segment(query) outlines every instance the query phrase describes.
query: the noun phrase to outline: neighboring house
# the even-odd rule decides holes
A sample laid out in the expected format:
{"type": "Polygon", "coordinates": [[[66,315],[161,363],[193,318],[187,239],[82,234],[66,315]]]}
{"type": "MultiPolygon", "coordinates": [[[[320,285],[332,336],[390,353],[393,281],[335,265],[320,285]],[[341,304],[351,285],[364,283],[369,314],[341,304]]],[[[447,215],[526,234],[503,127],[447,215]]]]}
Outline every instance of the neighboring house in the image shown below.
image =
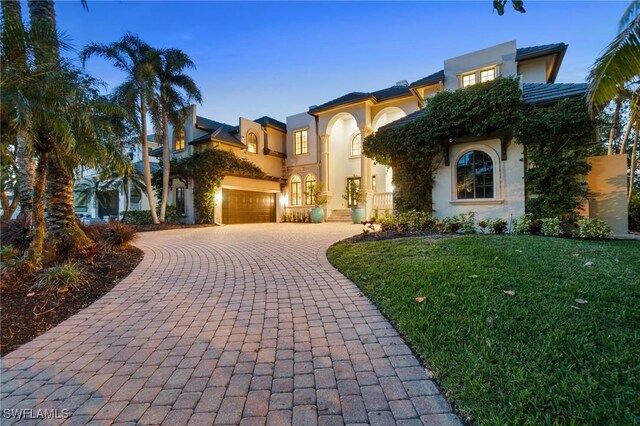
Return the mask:
{"type": "MultiPolygon", "coordinates": [[[[127,205],[125,192],[121,182],[117,181],[107,189],[102,184],[98,187],[104,192],[100,203],[94,193],[88,198],[76,196],[75,210],[77,215],[87,221],[112,218],[122,217],[127,205]]],[[[145,190],[141,190],[129,182],[129,211],[150,210],[149,200],[145,190]]],[[[76,188],[86,185],[99,183],[98,170],[93,168],[81,168],[77,173],[76,188]]],[[[142,161],[142,150],[140,142],[129,148],[128,154],[137,172],[142,176],[143,172],[142,161]]],[[[148,146],[150,150],[156,149],[160,145],[154,135],[148,135],[148,146]]],[[[158,169],[158,159],[150,155],[151,172],[158,169]]]]}
{"type": "MultiPolygon", "coordinates": [[[[176,132],[174,128],[170,129],[170,150],[172,158],[179,158],[210,148],[226,150],[252,162],[263,170],[266,175],[263,179],[235,176],[226,176],[216,197],[216,207],[214,217],[216,223],[230,224],[278,221],[282,214],[281,193],[285,182],[282,178],[285,165],[285,142],[287,131],[286,124],[266,116],[253,120],[240,117],[239,124],[235,126],[208,119],[197,115],[195,105],[191,105],[183,128],[176,132]]],[[[193,182],[177,176],[171,176],[168,204],[176,206],[178,213],[185,214],[187,223],[192,223],[196,220],[193,203],[193,182]]],[[[162,158],[162,146],[150,152],[154,156],[162,158]]]]}
{"type": "MultiPolygon", "coordinates": [[[[285,124],[268,117],[252,121],[241,117],[237,126],[221,123],[198,116],[193,105],[183,130],[172,136],[172,156],[182,156],[209,147],[229,150],[261,167],[268,177],[264,179],[251,179],[232,176],[226,176],[217,197],[219,201],[215,216],[216,222],[221,224],[279,221],[285,211],[307,210],[314,204],[307,188],[320,182],[328,199],[326,210],[328,219],[342,218],[354,200],[345,200],[342,196],[349,181],[353,178],[367,194],[367,215],[393,208],[392,170],[362,155],[362,139],[386,125],[398,125],[414,119],[420,114],[426,99],[440,91],[453,90],[504,76],[520,76],[525,103],[545,105],[567,97],[582,95],[586,92],[587,84],[554,84],[567,47],[564,43],[523,48],[517,48],[515,40],[446,60],[442,69],[410,84],[403,80],[388,88],[370,92],[353,92],[319,105],[310,107],[308,111],[287,117],[285,124]]],[[[500,134],[491,137],[453,141],[446,156],[448,161],[437,171],[433,193],[434,209],[439,217],[472,211],[477,212],[479,217],[518,217],[524,214],[525,200],[523,146],[512,142],[509,135],[500,134]],[[483,177],[461,186],[459,181],[470,175],[483,177]]],[[[185,212],[188,222],[194,221],[191,184],[174,178],[169,202],[185,212]]],[[[161,156],[161,149],[156,149],[153,154],[161,156]]]]}

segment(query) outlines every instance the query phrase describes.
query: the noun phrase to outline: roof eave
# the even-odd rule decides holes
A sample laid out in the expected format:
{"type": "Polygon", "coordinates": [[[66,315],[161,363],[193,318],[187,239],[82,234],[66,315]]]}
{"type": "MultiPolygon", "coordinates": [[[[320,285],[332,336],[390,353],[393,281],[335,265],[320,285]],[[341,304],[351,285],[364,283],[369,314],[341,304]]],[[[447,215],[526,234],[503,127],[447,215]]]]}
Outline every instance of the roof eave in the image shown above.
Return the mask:
{"type": "Polygon", "coordinates": [[[321,113],[325,112],[344,107],[345,106],[365,102],[370,100],[375,102],[376,100],[375,96],[370,95],[370,96],[365,97],[347,101],[325,107],[319,107],[309,110],[308,113],[312,115],[316,115],[317,113],[321,113]]]}

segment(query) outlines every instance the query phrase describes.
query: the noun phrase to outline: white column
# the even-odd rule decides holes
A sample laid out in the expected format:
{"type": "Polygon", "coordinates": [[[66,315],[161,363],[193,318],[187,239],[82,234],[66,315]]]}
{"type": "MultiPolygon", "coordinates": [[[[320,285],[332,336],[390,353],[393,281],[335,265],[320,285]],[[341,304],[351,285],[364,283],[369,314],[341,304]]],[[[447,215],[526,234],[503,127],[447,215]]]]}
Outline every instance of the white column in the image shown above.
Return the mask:
{"type": "MultiPolygon", "coordinates": [[[[373,191],[371,187],[372,174],[372,161],[362,153],[361,156],[361,187],[366,193],[366,200],[365,211],[366,219],[370,218],[373,214],[373,191]]],[[[360,126],[361,140],[361,144],[364,145],[364,139],[372,133],[370,126],[360,126]]]]}
{"type": "Polygon", "coordinates": [[[329,144],[330,134],[324,134],[320,136],[321,140],[321,148],[322,164],[320,170],[320,180],[323,184],[323,192],[326,194],[330,193],[330,183],[329,160],[329,144]]]}

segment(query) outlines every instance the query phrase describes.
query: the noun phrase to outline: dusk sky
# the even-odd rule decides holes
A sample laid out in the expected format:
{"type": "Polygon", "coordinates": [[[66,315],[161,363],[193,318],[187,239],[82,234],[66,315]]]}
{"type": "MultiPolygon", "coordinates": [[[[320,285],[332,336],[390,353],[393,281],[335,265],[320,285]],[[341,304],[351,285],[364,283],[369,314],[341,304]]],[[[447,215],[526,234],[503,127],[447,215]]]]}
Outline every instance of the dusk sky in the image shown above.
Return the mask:
{"type": "MultiPolygon", "coordinates": [[[[584,82],[589,68],[599,54],[615,36],[618,21],[629,2],[553,2],[525,1],[526,14],[517,13],[509,7],[502,18],[493,12],[491,0],[466,2],[252,2],[88,1],[89,11],[84,10],[79,1],[56,1],[59,29],[64,32],[78,50],[90,41],[108,43],[118,39],[127,31],[135,32],[152,46],[180,48],[192,57],[198,68],[191,73],[203,94],[203,104],[197,108],[199,115],[237,125],[239,116],[254,119],[267,114],[284,122],[287,116],[306,111],[310,105],[322,103],[352,91],[371,91],[388,87],[400,80],[414,81],[441,69],[445,59],[515,39],[519,47],[564,42],[570,45],[556,82],[584,82]]],[[[122,76],[107,62],[94,58],[87,65],[87,72],[105,81],[111,89],[121,82],[122,76]]],[[[75,56],[77,52],[67,52],[67,56],[75,56]]]]}

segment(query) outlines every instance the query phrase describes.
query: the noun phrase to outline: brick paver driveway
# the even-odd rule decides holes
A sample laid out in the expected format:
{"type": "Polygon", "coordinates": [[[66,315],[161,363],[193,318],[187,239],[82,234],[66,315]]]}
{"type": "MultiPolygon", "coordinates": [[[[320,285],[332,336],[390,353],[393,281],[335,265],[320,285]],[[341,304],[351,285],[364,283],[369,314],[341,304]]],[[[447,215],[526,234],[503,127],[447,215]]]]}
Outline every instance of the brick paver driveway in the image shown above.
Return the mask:
{"type": "Polygon", "coordinates": [[[265,224],[177,230],[141,234],[137,243],[145,252],[145,258],[135,271],[98,302],[2,359],[2,409],[68,409],[72,414],[65,424],[100,424],[125,423],[181,425],[186,424],[298,425],[383,424],[459,424],[450,407],[396,331],[355,285],[330,266],[324,253],[331,243],[361,231],[359,226],[344,224],[265,224]]]}

